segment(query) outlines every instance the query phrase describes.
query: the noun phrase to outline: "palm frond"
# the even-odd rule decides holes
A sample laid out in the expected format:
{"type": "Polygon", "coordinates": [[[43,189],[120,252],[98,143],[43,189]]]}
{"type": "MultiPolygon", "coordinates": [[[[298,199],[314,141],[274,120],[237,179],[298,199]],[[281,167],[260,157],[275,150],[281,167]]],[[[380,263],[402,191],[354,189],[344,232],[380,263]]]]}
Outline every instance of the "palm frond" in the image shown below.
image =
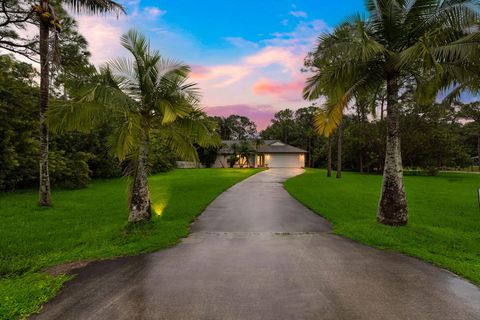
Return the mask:
{"type": "Polygon", "coordinates": [[[137,71],[134,60],[122,57],[122,58],[113,59],[107,62],[107,65],[114,75],[111,76],[115,78],[119,88],[126,92],[133,99],[137,101],[141,100],[141,90],[139,81],[137,71]]]}
{"type": "Polygon", "coordinates": [[[314,126],[317,133],[326,137],[330,137],[340,124],[343,117],[343,109],[339,108],[326,108],[317,114],[314,119],[314,126]]]}
{"type": "Polygon", "coordinates": [[[121,118],[130,113],[135,102],[119,88],[117,82],[113,78],[108,68],[103,68],[101,72],[95,75],[91,82],[79,84],[75,90],[70,93],[72,100],[66,100],[56,101],[48,111],[48,119],[51,130],[55,132],[60,132],[66,130],[74,130],[85,131],[102,124],[121,118]]]}
{"type": "Polygon", "coordinates": [[[453,104],[457,103],[462,92],[464,91],[465,87],[462,85],[458,85],[452,89],[444,96],[441,102],[441,105],[445,107],[450,106],[453,104]]]}
{"type": "Polygon", "coordinates": [[[198,156],[196,146],[207,147],[219,147],[221,144],[221,140],[215,130],[216,123],[207,117],[205,113],[199,109],[190,109],[190,112],[188,116],[182,118],[178,118],[175,122],[157,127],[153,130],[167,146],[170,149],[179,157],[185,160],[198,161],[198,156]]]}
{"type": "Polygon", "coordinates": [[[139,115],[134,113],[130,113],[125,115],[124,121],[118,121],[117,124],[109,138],[109,143],[113,152],[118,159],[122,161],[130,157],[138,151],[138,146],[139,138],[141,134],[141,128],[140,123],[141,119],[139,115]]]}
{"type": "Polygon", "coordinates": [[[101,14],[111,12],[116,13],[117,15],[126,13],[124,7],[120,4],[116,2],[109,0],[62,0],[63,3],[67,4],[74,12],[78,13],[82,13],[101,14]]]}

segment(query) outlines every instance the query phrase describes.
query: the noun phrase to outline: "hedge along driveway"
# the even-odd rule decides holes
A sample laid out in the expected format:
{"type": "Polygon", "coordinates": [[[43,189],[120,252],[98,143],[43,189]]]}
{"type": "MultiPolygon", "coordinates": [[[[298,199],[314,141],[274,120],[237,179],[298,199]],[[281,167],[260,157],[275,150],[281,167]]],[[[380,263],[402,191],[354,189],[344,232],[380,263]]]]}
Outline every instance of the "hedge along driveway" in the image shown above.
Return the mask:
{"type": "Polygon", "coordinates": [[[219,194],[236,183],[259,171],[255,169],[190,169],[174,171],[149,177],[153,208],[155,212],[152,223],[132,228],[126,226],[127,214],[126,203],[127,185],[126,179],[95,181],[86,189],[76,190],[58,190],[53,193],[53,208],[42,208],[37,206],[37,191],[25,191],[0,194],[0,272],[0,319],[13,319],[27,315],[38,310],[40,306],[54,296],[68,276],[54,277],[41,272],[46,267],[79,260],[107,258],[153,251],[173,245],[188,234],[189,225],[206,207],[219,194]]]}

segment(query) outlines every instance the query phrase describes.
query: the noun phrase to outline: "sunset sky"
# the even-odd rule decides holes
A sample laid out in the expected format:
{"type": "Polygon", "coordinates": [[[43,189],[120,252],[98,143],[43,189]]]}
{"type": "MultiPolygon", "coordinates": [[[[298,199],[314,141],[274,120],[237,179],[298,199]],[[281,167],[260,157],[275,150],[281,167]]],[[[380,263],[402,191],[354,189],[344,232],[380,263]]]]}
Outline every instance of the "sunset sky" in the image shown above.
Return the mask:
{"type": "Polygon", "coordinates": [[[285,1],[281,0],[257,1],[246,0],[240,1],[144,0],[120,1],[126,8],[129,15],[117,18],[113,17],[78,16],[80,30],[89,42],[93,62],[98,66],[112,57],[127,55],[119,44],[120,35],[133,27],[145,33],[151,40],[153,46],[166,56],[181,60],[192,66],[192,79],[198,83],[203,93],[202,105],[209,114],[226,116],[234,113],[248,116],[256,122],[259,129],[263,129],[276,111],[288,107],[293,109],[310,104],[301,99],[301,92],[306,76],[300,72],[306,52],[312,48],[318,35],[358,12],[363,13],[364,2],[360,0],[343,0],[331,1],[323,0],[285,1]]]}

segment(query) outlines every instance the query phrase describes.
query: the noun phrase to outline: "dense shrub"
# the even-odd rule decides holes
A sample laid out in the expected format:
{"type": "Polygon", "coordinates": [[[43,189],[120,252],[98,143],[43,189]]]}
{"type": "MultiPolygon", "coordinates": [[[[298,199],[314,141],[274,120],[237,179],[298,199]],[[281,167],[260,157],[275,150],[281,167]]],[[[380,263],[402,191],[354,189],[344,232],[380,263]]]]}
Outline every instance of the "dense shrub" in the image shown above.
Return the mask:
{"type": "Polygon", "coordinates": [[[210,168],[215,162],[217,155],[218,148],[214,147],[205,148],[201,147],[197,147],[197,150],[199,158],[201,164],[205,165],[205,167],[210,168]]]}
{"type": "Polygon", "coordinates": [[[150,143],[149,157],[150,173],[165,172],[171,170],[175,167],[176,156],[164,145],[159,137],[155,135],[152,135],[150,143]]]}
{"type": "Polygon", "coordinates": [[[3,55],[0,59],[0,104],[0,190],[13,189],[30,185],[37,179],[38,163],[38,120],[37,102],[38,98],[38,89],[35,85],[33,79],[35,75],[34,69],[28,64],[15,61],[11,56],[3,55]]]}
{"type": "Polygon", "coordinates": [[[93,157],[94,157],[91,153],[79,152],[66,156],[65,151],[61,151],[50,152],[49,157],[49,166],[51,183],[55,186],[64,188],[73,189],[86,187],[91,180],[90,175],[90,170],[87,161],[93,157]]]}

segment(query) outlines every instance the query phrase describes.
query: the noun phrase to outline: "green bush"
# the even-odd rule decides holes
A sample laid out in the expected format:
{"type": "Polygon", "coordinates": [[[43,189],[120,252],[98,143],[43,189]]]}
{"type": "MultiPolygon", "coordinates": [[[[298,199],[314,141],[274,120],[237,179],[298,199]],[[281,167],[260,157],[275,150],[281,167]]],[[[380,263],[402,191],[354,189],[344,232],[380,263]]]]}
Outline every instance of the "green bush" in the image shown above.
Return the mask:
{"type": "Polygon", "coordinates": [[[158,135],[153,134],[150,141],[149,160],[150,169],[151,173],[155,173],[166,172],[172,170],[175,166],[176,157],[174,153],[166,147],[158,135]]]}
{"type": "Polygon", "coordinates": [[[92,154],[83,152],[76,152],[75,154],[66,156],[64,151],[55,151],[50,153],[49,158],[49,163],[50,177],[52,185],[69,189],[85,188],[91,180],[90,175],[90,170],[87,161],[93,157],[95,157],[92,154]]]}
{"type": "Polygon", "coordinates": [[[215,162],[217,155],[218,148],[216,147],[211,147],[205,148],[198,146],[197,145],[197,150],[199,158],[201,164],[205,165],[205,167],[210,168],[215,162]]]}
{"type": "MultiPolygon", "coordinates": [[[[39,173],[38,156],[39,152],[38,147],[38,88],[34,79],[37,75],[30,64],[19,62],[7,55],[0,55],[0,98],[0,191],[10,190],[37,186],[39,173]]],[[[109,151],[107,139],[111,131],[110,125],[104,125],[88,133],[70,132],[50,135],[50,171],[52,187],[80,188],[85,186],[93,178],[107,178],[120,176],[122,172],[119,162],[109,151]]]]}
{"type": "Polygon", "coordinates": [[[236,155],[232,155],[227,158],[227,163],[228,163],[230,168],[233,168],[235,164],[237,161],[238,160],[236,155]]]}
{"type": "Polygon", "coordinates": [[[0,190],[10,190],[31,185],[35,182],[38,176],[38,89],[33,83],[35,72],[31,65],[17,61],[10,55],[0,55],[0,101],[0,190]]]}

